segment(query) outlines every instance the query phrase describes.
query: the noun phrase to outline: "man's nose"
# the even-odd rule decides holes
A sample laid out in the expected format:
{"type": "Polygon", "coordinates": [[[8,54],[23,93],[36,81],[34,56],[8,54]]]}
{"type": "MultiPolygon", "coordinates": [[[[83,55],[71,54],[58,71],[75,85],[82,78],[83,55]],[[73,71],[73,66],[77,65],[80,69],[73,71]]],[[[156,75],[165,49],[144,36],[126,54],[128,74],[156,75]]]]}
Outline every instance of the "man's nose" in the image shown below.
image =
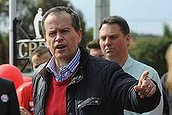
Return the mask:
{"type": "Polygon", "coordinates": [[[105,44],[110,44],[111,43],[111,39],[107,36],[105,42],[105,44]]]}
{"type": "Polygon", "coordinates": [[[63,41],[63,37],[58,33],[56,35],[55,41],[59,41],[57,42],[63,41]]]}

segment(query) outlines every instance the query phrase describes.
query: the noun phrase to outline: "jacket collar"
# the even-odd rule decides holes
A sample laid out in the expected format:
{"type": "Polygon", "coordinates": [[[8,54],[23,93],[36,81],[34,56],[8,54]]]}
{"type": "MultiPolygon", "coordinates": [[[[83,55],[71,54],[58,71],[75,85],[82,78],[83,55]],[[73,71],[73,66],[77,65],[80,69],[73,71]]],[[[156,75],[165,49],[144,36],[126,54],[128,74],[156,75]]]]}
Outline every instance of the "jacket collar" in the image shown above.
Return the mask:
{"type": "MultiPolygon", "coordinates": [[[[83,47],[79,46],[79,47],[81,51],[81,55],[79,64],[78,68],[73,76],[72,80],[70,84],[77,83],[83,79],[83,75],[82,68],[86,63],[89,57],[89,54],[88,53],[83,47]]],[[[37,75],[41,77],[43,77],[43,79],[48,79],[49,74],[51,74],[50,69],[49,71],[46,67],[49,61],[39,66],[34,73],[33,77],[34,76],[38,76],[37,75]]]]}
{"type": "Polygon", "coordinates": [[[79,65],[77,71],[76,69],[76,73],[73,75],[72,82],[71,80],[70,84],[74,84],[79,82],[84,78],[83,74],[83,70],[82,69],[86,63],[89,57],[88,51],[87,53],[86,50],[82,47],[81,46],[79,47],[81,51],[81,56],[79,65]]]}

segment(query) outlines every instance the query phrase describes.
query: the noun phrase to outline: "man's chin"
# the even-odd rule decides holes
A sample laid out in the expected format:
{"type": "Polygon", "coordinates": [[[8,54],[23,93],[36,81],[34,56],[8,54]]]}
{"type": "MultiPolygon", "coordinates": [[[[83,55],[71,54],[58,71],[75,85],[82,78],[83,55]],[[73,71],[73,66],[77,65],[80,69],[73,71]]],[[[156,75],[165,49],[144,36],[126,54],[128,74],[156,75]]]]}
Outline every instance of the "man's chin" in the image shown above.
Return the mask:
{"type": "Polygon", "coordinates": [[[105,58],[109,60],[113,60],[113,56],[109,55],[105,55],[107,56],[105,58]]]}

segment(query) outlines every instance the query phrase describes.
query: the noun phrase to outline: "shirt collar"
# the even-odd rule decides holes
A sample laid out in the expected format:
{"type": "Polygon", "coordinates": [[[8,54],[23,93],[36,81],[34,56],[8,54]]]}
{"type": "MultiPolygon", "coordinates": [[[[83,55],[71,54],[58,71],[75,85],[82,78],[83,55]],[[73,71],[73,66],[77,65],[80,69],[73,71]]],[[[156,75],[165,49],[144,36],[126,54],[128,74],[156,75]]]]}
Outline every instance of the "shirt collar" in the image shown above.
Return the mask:
{"type": "Polygon", "coordinates": [[[129,68],[132,63],[132,59],[128,53],[128,57],[122,68],[125,70],[125,69],[129,68]]]}
{"type": "Polygon", "coordinates": [[[79,48],[78,49],[76,54],[68,64],[61,68],[59,68],[60,70],[57,74],[57,72],[55,68],[56,67],[54,57],[52,57],[46,67],[47,68],[54,74],[56,80],[58,81],[62,81],[66,79],[74,73],[79,64],[79,61],[81,56],[81,52],[79,48]]]}

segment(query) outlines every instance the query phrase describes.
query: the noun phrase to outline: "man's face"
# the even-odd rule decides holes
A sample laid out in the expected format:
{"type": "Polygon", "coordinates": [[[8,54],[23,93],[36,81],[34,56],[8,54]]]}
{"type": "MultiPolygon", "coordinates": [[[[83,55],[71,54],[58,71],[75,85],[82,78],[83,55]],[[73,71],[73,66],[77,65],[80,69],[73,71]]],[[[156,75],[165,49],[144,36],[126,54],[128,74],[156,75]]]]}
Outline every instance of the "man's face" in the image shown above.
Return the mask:
{"type": "Polygon", "coordinates": [[[56,61],[62,61],[65,63],[69,62],[74,56],[76,53],[78,46],[79,42],[80,44],[82,33],[82,32],[80,29],[77,33],[75,30],[73,26],[72,27],[72,22],[71,17],[68,13],[61,11],[63,12],[55,13],[50,13],[45,20],[44,26],[45,28],[45,37],[46,43],[50,50],[53,56],[55,57],[56,61]]]}
{"type": "Polygon", "coordinates": [[[124,35],[121,30],[119,26],[120,25],[114,24],[103,24],[100,30],[99,31],[99,37],[100,41],[99,41],[101,49],[105,57],[106,58],[110,60],[114,60],[115,61],[121,65],[121,61],[123,63],[124,58],[126,58],[128,54],[128,47],[130,43],[130,35],[124,35]]]}

